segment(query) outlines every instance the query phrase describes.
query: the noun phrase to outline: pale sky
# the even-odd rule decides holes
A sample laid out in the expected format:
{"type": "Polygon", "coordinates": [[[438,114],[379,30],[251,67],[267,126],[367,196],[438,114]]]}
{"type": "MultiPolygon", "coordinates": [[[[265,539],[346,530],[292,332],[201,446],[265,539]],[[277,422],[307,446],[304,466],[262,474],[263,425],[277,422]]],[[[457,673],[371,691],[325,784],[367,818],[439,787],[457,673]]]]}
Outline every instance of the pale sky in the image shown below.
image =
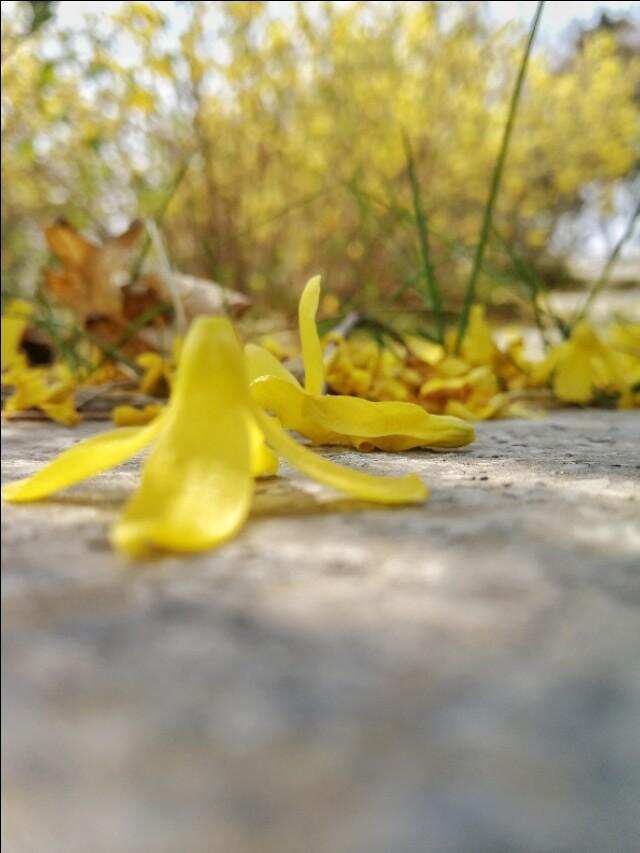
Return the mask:
{"type": "MultiPolygon", "coordinates": [[[[636,0],[581,0],[575,3],[568,0],[550,0],[546,4],[541,23],[540,36],[542,41],[556,43],[563,38],[568,27],[575,23],[587,24],[593,21],[600,10],[605,10],[612,14],[628,13],[633,10],[640,16],[640,3],[636,0]]],[[[123,4],[118,0],[103,0],[103,2],[78,2],[78,0],[64,0],[58,4],[56,15],[63,24],[70,24],[83,17],[86,12],[96,13],[113,11],[123,4]]],[[[498,23],[504,23],[510,20],[518,19],[525,23],[532,18],[536,5],[535,0],[493,0],[488,3],[490,16],[498,23]]],[[[169,5],[161,3],[157,5],[169,5]]]]}

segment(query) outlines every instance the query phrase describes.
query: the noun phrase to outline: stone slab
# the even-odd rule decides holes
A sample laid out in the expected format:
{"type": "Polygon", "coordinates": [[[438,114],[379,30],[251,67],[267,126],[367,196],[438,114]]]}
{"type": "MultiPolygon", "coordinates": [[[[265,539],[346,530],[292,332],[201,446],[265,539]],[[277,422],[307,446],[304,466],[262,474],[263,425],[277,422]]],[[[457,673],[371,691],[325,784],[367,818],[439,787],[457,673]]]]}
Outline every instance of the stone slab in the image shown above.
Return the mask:
{"type": "MultiPolygon", "coordinates": [[[[136,481],[136,461],[43,503],[3,507],[3,829],[6,851],[167,852],[177,851],[390,853],[635,852],[640,832],[640,416],[637,412],[564,411],[538,421],[504,421],[479,425],[477,444],[460,452],[388,454],[325,450],[326,456],[365,470],[393,474],[416,470],[433,492],[425,507],[386,509],[358,505],[320,489],[285,467],[281,478],[260,483],[251,519],[238,539],[217,551],[187,559],[172,556],[134,567],[110,551],[107,528],[136,481]]],[[[85,424],[72,431],[49,424],[12,422],[3,427],[3,478],[22,476],[100,425],[85,424]]]]}

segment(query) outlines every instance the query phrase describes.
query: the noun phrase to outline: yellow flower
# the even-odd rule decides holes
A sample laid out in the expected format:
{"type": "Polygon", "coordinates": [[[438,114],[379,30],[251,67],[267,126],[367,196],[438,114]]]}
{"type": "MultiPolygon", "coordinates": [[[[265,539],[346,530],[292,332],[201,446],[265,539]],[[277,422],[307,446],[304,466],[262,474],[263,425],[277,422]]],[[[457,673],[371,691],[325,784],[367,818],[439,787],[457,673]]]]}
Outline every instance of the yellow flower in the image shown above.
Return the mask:
{"type": "Polygon", "coordinates": [[[568,340],[552,348],[545,360],[537,365],[533,375],[538,384],[551,380],[555,396],[562,401],[579,404],[586,404],[593,401],[597,391],[627,398],[635,384],[633,372],[629,368],[629,363],[623,354],[616,352],[601,339],[589,324],[584,321],[576,324],[568,340]]]}
{"type": "Polygon", "coordinates": [[[163,395],[171,385],[173,366],[172,360],[168,359],[159,353],[148,351],[139,355],[136,360],[137,364],[145,370],[138,383],[138,387],[141,393],[152,395],[163,395]]]}
{"type": "Polygon", "coordinates": [[[1,324],[1,363],[2,371],[10,369],[18,359],[20,355],[19,349],[22,338],[27,326],[29,318],[32,312],[32,305],[20,299],[14,299],[8,306],[6,313],[2,315],[1,324]]]}
{"type": "Polygon", "coordinates": [[[284,346],[281,343],[278,339],[271,335],[264,335],[260,340],[260,345],[274,355],[279,361],[283,361],[291,357],[291,352],[284,346]]]}
{"type": "Polygon", "coordinates": [[[445,350],[441,345],[427,340],[416,335],[407,335],[404,340],[408,348],[413,355],[425,364],[433,366],[441,362],[445,355],[445,350]]]}
{"type": "Polygon", "coordinates": [[[463,359],[473,366],[491,365],[497,352],[497,348],[485,316],[485,308],[481,305],[473,305],[470,312],[469,321],[462,343],[460,352],[463,359]]]}
{"type": "Polygon", "coordinates": [[[521,335],[514,335],[508,342],[505,349],[497,352],[494,362],[494,369],[496,374],[509,390],[521,390],[530,386],[532,373],[534,369],[533,363],[527,360],[524,354],[524,342],[521,335]]]}
{"type": "Polygon", "coordinates": [[[420,390],[420,397],[428,408],[434,408],[467,420],[483,420],[499,416],[507,401],[506,395],[500,392],[498,383],[492,370],[485,365],[473,369],[463,376],[457,376],[450,378],[433,378],[424,383],[420,390]]]}
{"type": "Polygon", "coordinates": [[[13,369],[3,375],[3,381],[14,389],[3,410],[6,417],[34,408],[38,408],[51,419],[68,426],[72,426],[79,422],[80,416],[75,407],[75,394],[76,382],[66,367],[58,363],[49,369],[29,367],[25,360],[15,364],[13,369]]]}
{"type": "Polygon", "coordinates": [[[608,332],[608,337],[612,346],[617,350],[640,358],[640,323],[617,323],[610,326],[608,332]]]}
{"type": "Polygon", "coordinates": [[[42,499],[52,493],[115,466],[152,444],[152,448],[143,468],[141,482],[112,531],[112,542],[122,553],[138,558],[154,550],[198,551],[221,544],[240,531],[251,506],[254,478],[275,473],[276,460],[269,446],[314,479],[361,499],[393,504],[421,501],[427,497],[427,489],[417,476],[378,477],[347,469],[319,456],[296,442],[252,398],[245,370],[244,355],[229,321],[222,318],[198,317],[189,329],[168,406],[147,426],[116,429],[77,444],[28,479],[7,485],[4,490],[5,499],[19,502],[42,499]]]}
{"type": "Polygon", "coordinates": [[[455,417],[431,415],[418,405],[400,401],[375,402],[350,396],[329,396],[319,393],[324,385],[324,369],[322,351],[315,320],[319,296],[319,278],[315,277],[307,285],[300,300],[299,313],[300,332],[305,371],[305,389],[268,351],[250,344],[245,348],[253,398],[264,408],[274,413],[286,428],[296,430],[316,444],[353,446],[359,449],[369,450],[375,448],[391,451],[405,450],[416,447],[447,448],[464,446],[474,439],[473,427],[455,417]]]}
{"type": "Polygon", "coordinates": [[[66,366],[58,363],[49,368],[29,366],[26,358],[19,348],[31,311],[32,306],[21,300],[13,300],[2,320],[2,383],[13,388],[13,392],[6,402],[3,412],[6,417],[34,408],[38,408],[53,420],[69,426],[76,424],[80,418],[75,406],[75,393],[76,381],[66,366]]]}
{"type": "Polygon", "coordinates": [[[153,420],[160,414],[163,409],[162,405],[153,403],[140,408],[129,405],[121,405],[114,407],[111,413],[112,419],[115,425],[119,427],[124,426],[137,426],[147,424],[153,420]]]}

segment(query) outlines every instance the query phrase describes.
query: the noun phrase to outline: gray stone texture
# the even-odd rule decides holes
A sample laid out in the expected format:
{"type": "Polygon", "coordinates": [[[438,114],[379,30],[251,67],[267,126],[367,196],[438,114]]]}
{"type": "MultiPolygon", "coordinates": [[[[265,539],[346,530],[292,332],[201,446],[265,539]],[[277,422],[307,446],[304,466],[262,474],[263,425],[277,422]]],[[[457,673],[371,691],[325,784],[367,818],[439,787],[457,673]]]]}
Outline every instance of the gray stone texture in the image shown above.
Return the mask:
{"type": "MultiPolygon", "coordinates": [[[[418,472],[433,490],[426,506],[388,509],[358,504],[327,492],[284,466],[281,477],[259,484],[252,516],[239,538],[221,549],[191,558],[172,556],[133,566],[109,550],[107,528],[136,481],[135,461],[40,504],[3,507],[3,832],[6,851],[198,853],[316,853],[503,853],[631,853],[640,847],[640,417],[637,412],[563,411],[539,420],[479,424],[477,444],[456,453],[361,454],[335,449],[321,451],[344,464],[381,473],[418,472]]],[[[95,422],[72,430],[45,423],[13,422],[4,427],[4,479],[25,475],[79,438],[100,431],[95,422]]]]}

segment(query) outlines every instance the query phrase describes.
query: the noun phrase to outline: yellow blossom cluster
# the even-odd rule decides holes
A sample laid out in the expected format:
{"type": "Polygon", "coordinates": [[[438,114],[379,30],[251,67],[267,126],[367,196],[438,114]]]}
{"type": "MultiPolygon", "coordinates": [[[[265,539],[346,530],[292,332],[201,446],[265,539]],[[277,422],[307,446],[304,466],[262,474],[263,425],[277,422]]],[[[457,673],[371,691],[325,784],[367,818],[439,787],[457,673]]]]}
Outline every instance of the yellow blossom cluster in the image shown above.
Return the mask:
{"type": "Polygon", "coordinates": [[[315,321],[321,287],[317,276],[308,282],[299,305],[299,324],[305,373],[304,386],[267,350],[257,345],[242,346],[228,318],[199,316],[189,328],[166,407],[148,424],[111,430],[76,444],[31,476],[3,487],[4,499],[17,502],[38,500],[115,466],[150,446],[139,485],[112,530],[112,544],[128,557],[144,557],[157,550],[198,551],[219,545],[238,533],[250,512],[255,478],[276,475],[279,455],[319,482],[359,499],[386,504],[408,504],[426,501],[430,491],[416,474],[383,478],[344,467],[312,452],[285,431],[293,428],[314,443],[377,447],[391,451],[417,447],[434,449],[462,447],[474,440],[474,428],[457,418],[427,414],[421,407],[407,403],[379,402],[323,395],[324,373],[321,344],[315,321]]]}
{"type": "Polygon", "coordinates": [[[428,412],[453,415],[470,420],[530,416],[535,412],[523,402],[529,398],[543,396],[546,388],[548,403],[587,404],[612,400],[620,408],[640,407],[640,324],[615,324],[603,335],[586,322],[578,322],[567,340],[550,347],[543,360],[534,361],[526,357],[523,336],[515,335],[503,346],[499,345],[485,317],[484,307],[477,305],[472,308],[468,330],[458,354],[454,350],[454,335],[448,335],[444,346],[415,335],[406,335],[402,341],[390,340],[383,345],[359,332],[348,338],[328,334],[324,346],[334,348],[327,369],[327,383],[334,393],[358,395],[371,400],[399,400],[420,403],[428,412]]]}
{"type": "MultiPolygon", "coordinates": [[[[523,335],[515,332],[501,345],[486,319],[484,306],[474,305],[459,353],[455,352],[455,332],[450,329],[444,346],[412,333],[380,343],[360,330],[347,337],[331,332],[322,340],[326,387],[332,394],[346,395],[372,401],[416,402],[429,413],[452,415],[469,421],[533,416],[541,413],[540,406],[605,404],[625,408],[640,408],[640,323],[614,323],[601,333],[586,321],[577,322],[568,339],[550,347],[542,359],[534,360],[526,355],[523,335]]],[[[59,361],[48,367],[30,366],[20,344],[31,311],[29,304],[15,299],[2,319],[2,384],[10,389],[2,409],[6,418],[36,407],[52,420],[71,426],[81,419],[76,407],[76,389],[113,378],[115,365],[104,365],[84,378],[72,373],[67,365],[59,361]]],[[[116,426],[146,425],[156,417],[172,387],[183,341],[177,338],[170,356],[150,351],[140,354],[135,361],[142,370],[136,391],[159,399],[141,407],[127,404],[114,407],[111,415],[116,426]]],[[[293,351],[271,336],[259,338],[260,350],[269,355],[272,365],[289,359],[293,351]]],[[[304,354],[306,363],[319,364],[320,353],[304,354]]]]}
{"type": "Polygon", "coordinates": [[[68,366],[61,362],[56,362],[52,366],[40,367],[30,365],[24,352],[20,351],[20,343],[29,320],[32,305],[21,300],[14,300],[2,319],[2,384],[13,389],[3,408],[3,414],[9,418],[17,413],[32,409],[39,409],[50,419],[69,426],[75,425],[80,419],[75,404],[75,391],[77,382],[68,366]]]}
{"type": "MultiPolygon", "coordinates": [[[[3,273],[13,280],[33,280],[37,268],[40,231],[57,213],[88,229],[131,215],[158,216],[180,165],[190,163],[163,220],[167,248],[177,268],[218,280],[270,305],[292,308],[298,293],[287,284],[303,270],[325,269],[340,297],[355,296],[361,309],[393,292],[416,272],[414,234],[402,212],[411,208],[401,128],[411,137],[434,245],[433,252],[447,294],[459,290],[468,273],[466,251],[477,236],[525,34],[514,25],[493,27],[477,3],[291,3],[283,16],[280,3],[226,2],[185,4],[134,2],[118,4],[115,13],[98,10],[98,24],[80,13],[70,34],[62,20],[29,39],[3,68],[2,168],[11,178],[3,188],[3,273]],[[82,52],[67,49],[80,38],[82,52]]],[[[495,224],[500,235],[530,261],[549,260],[550,239],[562,224],[562,245],[575,241],[570,214],[583,208],[588,186],[593,212],[609,218],[620,186],[637,163],[640,58],[624,48],[616,28],[602,27],[587,34],[559,68],[542,44],[531,61],[496,209],[495,224]]],[[[8,4],[3,20],[3,55],[19,41],[29,4],[8,4]]]]}

